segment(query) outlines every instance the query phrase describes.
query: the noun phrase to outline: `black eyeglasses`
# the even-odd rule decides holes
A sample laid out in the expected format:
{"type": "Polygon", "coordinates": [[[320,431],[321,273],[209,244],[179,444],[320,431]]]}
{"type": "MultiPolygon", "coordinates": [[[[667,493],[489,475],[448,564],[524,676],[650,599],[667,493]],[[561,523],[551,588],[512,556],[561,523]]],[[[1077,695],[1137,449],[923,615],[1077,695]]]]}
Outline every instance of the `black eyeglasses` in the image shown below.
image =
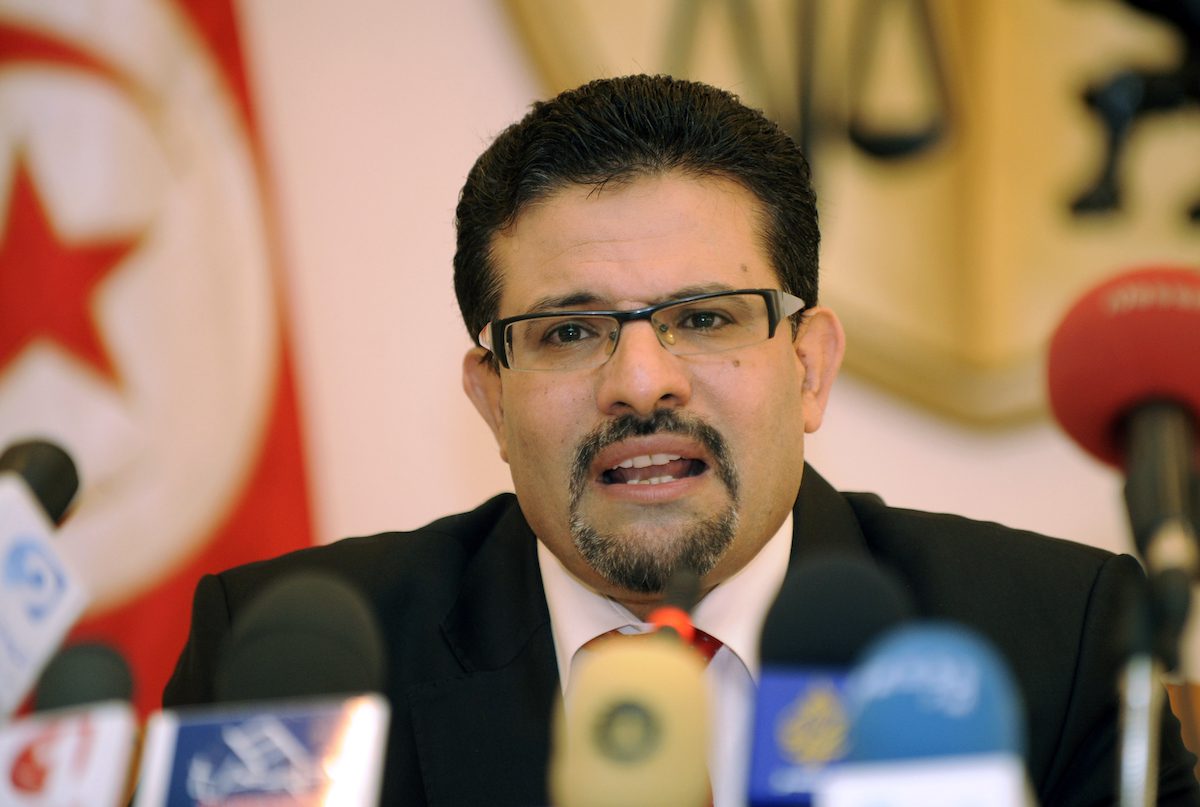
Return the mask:
{"type": "Polygon", "coordinates": [[[478,335],[478,343],[495,354],[505,368],[522,371],[560,371],[595,368],[604,364],[616,349],[622,327],[632,321],[649,320],[661,345],[672,354],[682,356],[717,353],[757,344],[773,337],[780,320],[805,310],[804,300],[777,289],[743,289],[692,296],[634,310],[559,311],[526,314],[492,321],[478,335]]]}

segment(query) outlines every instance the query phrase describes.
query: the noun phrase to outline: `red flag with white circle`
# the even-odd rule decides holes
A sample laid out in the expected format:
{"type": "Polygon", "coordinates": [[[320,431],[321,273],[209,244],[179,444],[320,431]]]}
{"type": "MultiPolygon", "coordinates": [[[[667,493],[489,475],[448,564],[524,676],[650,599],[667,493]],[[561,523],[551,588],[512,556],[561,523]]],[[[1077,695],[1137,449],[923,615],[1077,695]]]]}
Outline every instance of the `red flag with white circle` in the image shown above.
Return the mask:
{"type": "Polygon", "coordinates": [[[191,593],[198,575],[312,542],[301,441],[277,259],[259,141],[230,0],[0,0],[0,445],[36,435],[64,446],[79,467],[81,489],[73,512],[56,535],[91,589],[92,606],[75,635],[113,643],[134,667],[137,706],[143,713],[155,707],[186,634],[191,593]]]}

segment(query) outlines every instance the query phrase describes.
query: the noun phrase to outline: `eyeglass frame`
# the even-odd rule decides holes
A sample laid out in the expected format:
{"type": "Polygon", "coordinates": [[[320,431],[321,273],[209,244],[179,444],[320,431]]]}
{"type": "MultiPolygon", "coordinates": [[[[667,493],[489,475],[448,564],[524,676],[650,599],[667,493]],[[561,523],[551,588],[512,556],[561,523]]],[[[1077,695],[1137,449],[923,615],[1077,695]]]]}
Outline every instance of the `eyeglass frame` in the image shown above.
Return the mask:
{"type": "MultiPolygon", "coordinates": [[[[523,321],[567,316],[574,317],[607,317],[617,321],[617,336],[613,343],[612,349],[598,367],[607,362],[616,351],[624,326],[629,322],[645,320],[652,323],[652,316],[662,310],[675,306],[728,296],[750,294],[761,296],[766,305],[768,314],[768,334],[764,342],[773,338],[779,324],[783,319],[801,315],[807,310],[808,305],[804,300],[781,289],[740,289],[712,292],[670,300],[643,308],[628,310],[561,310],[529,313],[493,320],[482,328],[475,341],[498,359],[503,367],[517,372],[536,371],[515,369],[510,366],[507,346],[504,337],[505,332],[512,324],[523,321]],[[799,304],[791,314],[783,314],[785,303],[799,304]]],[[[710,355],[701,353],[688,355],[710,355]]]]}

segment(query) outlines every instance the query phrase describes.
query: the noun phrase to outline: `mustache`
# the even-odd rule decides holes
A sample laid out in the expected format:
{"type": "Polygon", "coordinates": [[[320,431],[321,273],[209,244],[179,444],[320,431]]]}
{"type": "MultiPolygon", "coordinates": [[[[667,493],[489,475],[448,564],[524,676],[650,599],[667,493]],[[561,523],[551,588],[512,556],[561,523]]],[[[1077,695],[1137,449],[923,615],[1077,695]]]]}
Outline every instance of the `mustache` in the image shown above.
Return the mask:
{"type": "Polygon", "coordinates": [[[673,410],[656,410],[649,418],[628,414],[620,416],[599,426],[583,438],[575,452],[570,485],[572,503],[578,502],[587,483],[591,466],[596,456],[608,446],[629,438],[664,433],[683,435],[695,440],[705,447],[715,466],[714,471],[726,486],[734,501],[738,501],[738,478],[731,459],[727,441],[715,428],[696,417],[682,415],[673,410]]]}

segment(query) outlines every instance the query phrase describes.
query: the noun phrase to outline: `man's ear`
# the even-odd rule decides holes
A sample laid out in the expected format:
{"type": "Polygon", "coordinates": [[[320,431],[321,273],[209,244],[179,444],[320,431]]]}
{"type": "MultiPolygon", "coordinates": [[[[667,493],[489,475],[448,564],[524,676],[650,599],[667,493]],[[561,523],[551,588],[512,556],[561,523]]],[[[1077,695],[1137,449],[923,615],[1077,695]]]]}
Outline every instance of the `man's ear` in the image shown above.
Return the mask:
{"type": "Polygon", "coordinates": [[[462,366],[463,389],[492,431],[497,442],[502,460],[508,462],[506,442],[503,426],[502,384],[499,371],[491,357],[490,352],[481,347],[475,347],[465,354],[462,366]]]}
{"type": "Polygon", "coordinates": [[[805,429],[807,433],[814,432],[820,427],[831,389],[841,364],[845,347],[845,337],[841,323],[832,310],[824,307],[816,307],[807,311],[794,341],[794,349],[804,368],[802,401],[805,429]]]}

